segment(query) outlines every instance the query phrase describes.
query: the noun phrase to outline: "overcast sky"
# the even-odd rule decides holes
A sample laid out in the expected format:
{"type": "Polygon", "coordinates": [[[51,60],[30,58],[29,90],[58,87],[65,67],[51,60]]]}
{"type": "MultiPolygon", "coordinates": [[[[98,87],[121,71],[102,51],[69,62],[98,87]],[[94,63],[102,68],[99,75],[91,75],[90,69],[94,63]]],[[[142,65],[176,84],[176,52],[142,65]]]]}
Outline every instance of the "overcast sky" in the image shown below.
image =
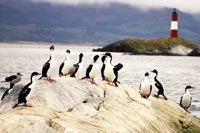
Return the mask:
{"type": "Polygon", "coordinates": [[[191,13],[200,14],[200,0],[33,0],[31,1],[38,2],[49,2],[53,4],[64,4],[71,5],[88,4],[95,4],[108,5],[113,2],[121,3],[130,5],[135,6],[144,10],[159,8],[167,7],[172,8],[176,8],[184,12],[191,13]]]}

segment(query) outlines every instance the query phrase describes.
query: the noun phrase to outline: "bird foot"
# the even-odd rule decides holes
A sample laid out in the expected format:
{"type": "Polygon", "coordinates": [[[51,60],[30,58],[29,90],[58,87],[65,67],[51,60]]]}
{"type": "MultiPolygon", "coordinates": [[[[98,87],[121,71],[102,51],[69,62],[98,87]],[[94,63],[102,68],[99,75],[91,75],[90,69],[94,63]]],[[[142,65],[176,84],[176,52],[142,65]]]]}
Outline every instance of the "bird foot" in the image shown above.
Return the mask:
{"type": "Polygon", "coordinates": [[[115,81],[120,84],[122,83],[119,81],[115,81]]]}
{"type": "Polygon", "coordinates": [[[32,107],[34,106],[30,105],[24,104],[25,107],[32,107]]]}
{"type": "Polygon", "coordinates": [[[107,78],[105,78],[105,81],[109,82],[109,79],[107,78]]]}
{"type": "Polygon", "coordinates": [[[55,80],[50,77],[46,79],[51,83],[56,82],[56,80],[55,80]]]}
{"type": "Polygon", "coordinates": [[[159,95],[154,94],[154,97],[159,98],[159,95]]]}
{"type": "Polygon", "coordinates": [[[92,79],[91,84],[93,84],[97,86],[97,83],[93,80],[92,79]]]}
{"type": "Polygon", "coordinates": [[[188,113],[192,113],[186,109],[188,108],[184,108],[184,110],[188,113]]]}

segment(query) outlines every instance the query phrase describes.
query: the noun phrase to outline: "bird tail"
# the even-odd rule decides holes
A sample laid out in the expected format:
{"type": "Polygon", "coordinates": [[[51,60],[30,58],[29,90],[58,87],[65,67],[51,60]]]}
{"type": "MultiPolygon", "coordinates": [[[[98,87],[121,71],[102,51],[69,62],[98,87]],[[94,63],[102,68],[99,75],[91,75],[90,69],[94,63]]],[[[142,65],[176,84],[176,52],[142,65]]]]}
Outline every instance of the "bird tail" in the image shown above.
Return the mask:
{"type": "Polygon", "coordinates": [[[118,87],[118,86],[117,82],[114,82],[115,86],[118,87]]]}
{"type": "Polygon", "coordinates": [[[87,78],[89,77],[84,77],[82,78],[80,79],[82,80],[87,78]]]}
{"type": "Polygon", "coordinates": [[[42,75],[38,80],[42,79],[43,77],[42,75]]]}
{"type": "Polygon", "coordinates": [[[115,70],[118,71],[123,68],[123,64],[120,63],[115,66],[114,67],[115,70]]]}
{"type": "Polygon", "coordinates": [[[164,99],[167,100],[168,100],[166,96],[163,94],[164,99]]]}

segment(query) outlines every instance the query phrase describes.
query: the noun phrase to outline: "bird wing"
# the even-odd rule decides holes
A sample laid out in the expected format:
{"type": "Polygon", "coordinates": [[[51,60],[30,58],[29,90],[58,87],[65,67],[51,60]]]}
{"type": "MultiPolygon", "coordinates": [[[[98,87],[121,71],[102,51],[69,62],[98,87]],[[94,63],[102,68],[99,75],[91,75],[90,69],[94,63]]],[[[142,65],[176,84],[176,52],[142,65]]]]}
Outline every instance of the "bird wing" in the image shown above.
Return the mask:
{"type": "Polygon", "coordinates": [[[192,97],[190,97],[190,103],[188,107],[192,106],[191,105],[192,97]]]}
{"type": "Polygon", "coordinates": [[[150,92],[147,96],[148,98],[151,94],[152,90],[152,85],[150,85],[150,92]]]}
{"type": "Polygon", "coordinates": [[[150,95],[152,90],[152,85],[150,85],[150,95]]]}
{"type": "Polygon", "coordinates": [[[163,91],[163,87],[161,83],[157,80],[155,84],[155,85],[159,91],[163,91]]]}
{"type": "Polygon", "coordinates": [[[11,110],[18,102],[19,95],[21,91],[24,86],[22,85],[18,85],[14,86],[14,87],[10,93],[7,93],[9,94],[5,97],[3,99],[0,103],[0,111],[1,113],[4,112],[11,110]]]}
{"type": "Polygon", "coordinates": [[[159,87],[159,84],[155,83],[156,88],[159,89],[160,85],[159,87]]]}
{"type": "Polygon", "coordinates": [[[120,63],[118,63],[118,64],[114,66],[114,70],[119,71],[122,67],[123,69],[123,65],[120,63]]]}
{"type": "Polygon", "coordinates": [[[59,75],[62,76],[63,76],[62,70],[64,66],[64,62],[60,65],[59,70],[59,75]]]}
{"type": "Polygon", "coordinates": [[[11,75],[13,76],[6,77],[5,80],[7,82],[9,82],[17,78],[17,76],[15,75],[11,75]]]}
{"type": "Polygon", "coordinates": [[[90,78],[88,77],[91,77],[89,75],[92,69],[93,65],[91,64],[90,64],[87,69],[86,72],[86,77],[90,78]]]}
{"type": "Polygon", "coordinates": [[[73,75],[72,73],[70,77],[75,77],[75,75],[77,72],[79,68],[79,64],[77,63],[78,64],[74,64],[75,70],[73,73],[73,75]]]}
{"type": "Polygon", "coordinates": [[[50,68],[50,62],[49,64],[50,58],[44,65],[42,71],[42,77],[47,77],[47,73],[49,68],[50,68]]]}
{"type": "Polygon", "coordinates": [[[180,102],[180,106],[183,107],[182,102],[183,96],[181,96],[180,102]]]}
{"type": "Polygon", "coordinates": [[[105,70],[105,64],[103,64],[101,70],[101,75],[103,81],[105,78],[104,72],[105,70]]]}
{"type": "Polygon", "coordinates": [[[141,84],[140,82],[139,90],[141,90],[141,84]]]}
{"type": "Polygon", "coordinates": [[[22,96],[22,95],[26,97],[29,93],[30,92],[30,88],[25,88],[21,91],[20,96],[22,96]],[[26,96],[25,95],[26,95],[26,96]]]}
{"type": "Polygon", "coordinates": [[[29,93],[30,93],[31,89],[30,87],[29,89],[30,84],[31,83],[27,84],[26,87],[25,85],[19,95],[18,100],[18,102],[14,107],[19,104],[22,103],[26,103],[26,98],[29,93]]]}
{"type": "Polygon", "coordinates": [[[3,100],[8,93],[10,89],[7,89],[2,96],[1,101],[3,100]]]}

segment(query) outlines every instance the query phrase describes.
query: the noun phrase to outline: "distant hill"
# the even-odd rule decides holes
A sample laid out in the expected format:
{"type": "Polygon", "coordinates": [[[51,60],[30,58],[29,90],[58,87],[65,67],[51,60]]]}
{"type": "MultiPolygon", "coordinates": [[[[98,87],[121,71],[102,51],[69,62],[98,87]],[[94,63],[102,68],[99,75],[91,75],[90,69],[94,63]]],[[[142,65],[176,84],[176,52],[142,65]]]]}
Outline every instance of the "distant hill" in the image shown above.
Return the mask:
{"type": "Polygon", "coordinates": [[[190,41],[184,39],[178,38],[161,38],[159,39],[153,39],[149,40],[139,39],[127,39],[121,40],[103,47],[104,48],[100,48],[93,50],[95,51],[114,52],[125,52],[136,55],[183,55],[200,56],[198,53],[200,51],[198,45],[195,44],[190,41]]]}
{"type": "MultiPolygon", "coordinates": [[[[149,39],[151,38],[168,37],[169,33],[171,14],[172,9],[164,9],[156,10],[142,11],[136,8],[125,5],[119,4],[114,3],[107,7],[102,6],[88,5],[73,6],[61,5],[53,5],[46,3],[33,3],[28,0],[0,0],[0,41],[38,41],[53,42],[76,43],[87,43],[104,44],[109,43],[126,38],[132,38],[130,37],[149,39]]],[[[196,42],[200,43],[200,26],[198,17],[187,14],[179,11],[179,20],[180,35],[182,38],[186,38],[196,42]]]]}

